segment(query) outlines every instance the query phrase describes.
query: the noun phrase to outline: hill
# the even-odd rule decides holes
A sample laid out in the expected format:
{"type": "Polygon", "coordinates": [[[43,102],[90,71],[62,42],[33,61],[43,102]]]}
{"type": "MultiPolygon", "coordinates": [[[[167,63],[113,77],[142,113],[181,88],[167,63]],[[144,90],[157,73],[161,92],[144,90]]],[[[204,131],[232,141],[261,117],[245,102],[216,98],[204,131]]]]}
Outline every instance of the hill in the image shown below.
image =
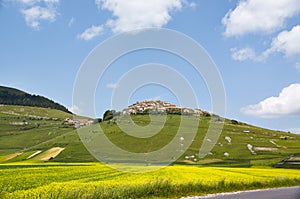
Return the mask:
{"type": "MultiPolygon", "coordinates": [[[[277,163],[286,160],[294,159],[300,155],[300,135],[266,129],[231,120],[225,119],[224,123],[224,127],[217,143],[208,155],[202,159],[198,159],[198,154],[211,121],[215,119],[214,116],[200,115],[200,121],[198,131],[191,145],[188,149],[176,162],[178,164],[194,164],[210,166],[220,166],[241,167],[262,166],[297,167],[297,163],[294,162],[289,165],[285,164],[288,161],[284,161],[282,165],[277,165],[277,163]]],[[[116,145],[125,150],[137,153],[145,153],[160,149],[171,141],[175,137],[181,121],[181,117],[185,117],[189,120],[194,120],[197,116],[192,116],[168,115],[164,127],[155,135],[147,139],[139,138],[135,138],[122,132],[116,123],[122,123],[133,127],[133,125],[144,126],[150,123],[150,118],[146,115],[130,115],[135,124],[131,123],[127,124],[127,120],[119,116],[110,121],[101,123],[101,126],[108,138],[116,145]]],[[[189,134],[189,126],[183,126],[184,130],[189,134]]],[[[163,121],[158,120],[156,124],[160,126],[163,121]]],[[[178,150],[181,148],[178,143],[178,150]]],[[[209,142],[211,140],[204,140],[209,142]]]]}
{"type": "MultiPolygon", "coordinates": [[[[81,142],[78,136],[75,128],[73,124],[68,124],[66,121],[67,118],[73,118],[73,115],[62,111],[53,109],[36,107],[22,106],[0,105],[0,154],[0,163],[3,162],[3,163],[29,160],[34,161],[43,161],[46,159],[52,159],[53,155],[57,155],[54,160],[67,161],[96,161],[87,151],[81,142]]],[[[79,117],[73,119],[82,119],[86,120],[86,118],[79,117]]]]}
{"type": "MultiPolygon", "coordinates": [[[[163,128],[155,135],[149,138],[136,138],[126,134],[119,128],[118,123],[125,123],[129,128],[133,128],[133,125],[146,126],[150,121],[149,115],[145,114],[139,114],[129,115],[134,122],[128,122],[128,117],[121,114],[116,116],[111,120],[102,122],[99,124],[108,138],[116,145],[125,150],[140,153],[145,153],[160,149],[172,140],[176,134],[182,117],[186,117],[189,121],[200,118],[199,128],[197,134],[188,150],[174,163],[179,164],[187,164],[209,166],[219,166],[242,167],[265,166],[293,167],[298,165],[297,161],[300,154],[300,135],[284,132],[269,130],[247,124],[233,120],[225,119],[223,131],[217,143],[208,155],[201,160],[197,156],[208,128],[211,121],[219,118],[211,114],[189,115],[168,114],[163,128]]],[[[39,161],[72,162],[89,162],[96,161],[94,157],[90,155],[82,143],[74,126],[66,123],[66,118],[72,118],[71,114],[62,111],[35,107],[2,105],[0,108],[0,163],[23,161],[39,161]]],[[[155,125],[160,125],[164,121],[157,120],[155,125]]],[[[189,133],[189,125],[182,127],[189,133]]],[[[89,130],[90,126],[82,128],[89,130]]]]}
{"type": "Polygon", "coordinates": [[[63,111],[67,113],[71,113],[67,108],[53,101],[42,96],[36,95],[32,95],[14,88],[4,87],[5,86],[0,86],[0,104],[9,105],[33,106],[36,107],[51,108],[63,111]]]}

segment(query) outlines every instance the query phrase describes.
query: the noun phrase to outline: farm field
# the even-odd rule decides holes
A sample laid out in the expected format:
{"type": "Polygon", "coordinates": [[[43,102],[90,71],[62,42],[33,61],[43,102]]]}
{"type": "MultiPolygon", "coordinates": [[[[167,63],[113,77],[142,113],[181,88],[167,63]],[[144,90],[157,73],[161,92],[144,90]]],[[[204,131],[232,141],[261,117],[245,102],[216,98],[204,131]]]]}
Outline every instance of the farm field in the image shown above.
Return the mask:
{"type": "Polygon", "coordinates": [[[265,168],[230,168],[187,166],[178,165],[165,167],[166,168],[149,173],[130,173],[118,171],[99,163],[72,164],[56,163],[45,163],[41,164],[27,163],[3,164],[0,167],[0,198],[95,198],[179,198],[183,196],[196,195],[202,195],[210,193],[234,191],[239,190],[259,189],[271,187],[278,187],[300,185],[300,170],[265,168]]]}
{"type": "MultiPolygon", "coordinates": [[[[299,156],[300,152],[300,135],[290,133],[265,129],[228,119],[224,120],[224,127],[216,145],[206,157],[201,159],[197,156],[203,141],[210,142],[204,138],[211,121],[218,120],[218,117],[200,116],[199,127],[196,134],[187,150],[170,166],[157,170],[155,164],[148,166],[147,162],[138,162],[154,171],[146,173],[132,173],[132,171],[143,170],[122,156],[116,158],[126,163],[130,162],[129,172],[123,172],[125,168],[120,168],[121,172],[98,162],[88,151],[82,143],[82,139],[90,140],[89,136],[105,136],[118,147],[134,153],[146,153],[160,149],[175,138],[181,119],[180,115],[167,115],[166,122],[161,130],[154,136],[147,138],[136,138],[125,133],[119,128],[118,123],[124,123],[129,128],[134,124],[142,127],[147,125],[150,121],[148,115],[137,115],[131,116],[133,123],[118,117],[112,120],[81,128],[84,136],[80,135],[74,127],[66,124],[65,119],[74,116],[57,110],[33,107],[15,106],[0,106],[0,198],[44,198],[163,198],[179,198],[184,196],[203,195],[211,193],[267,188],[292,186],[300,184],[299,156]],[[279,166],[291,169],[274,168],[283,160],[288,160],[279,166]],[[12,125],[15,123],[27,121],[26,125],[12,125]],[[100,132],[95,128],[100,126],[104,132],[100,132]]],[[[183,137],[189,137],[189,124],[182,127],[184,131],[183,137]]],[[[108,159],[106,163],[114,168],[119,167],[113,159],[108,159]]],[[[199,118],[191,116],[183,116],[191,122],[199,118]]],[[[155,124],[161,125],[161,121],[157,120],[155,124]]]]}

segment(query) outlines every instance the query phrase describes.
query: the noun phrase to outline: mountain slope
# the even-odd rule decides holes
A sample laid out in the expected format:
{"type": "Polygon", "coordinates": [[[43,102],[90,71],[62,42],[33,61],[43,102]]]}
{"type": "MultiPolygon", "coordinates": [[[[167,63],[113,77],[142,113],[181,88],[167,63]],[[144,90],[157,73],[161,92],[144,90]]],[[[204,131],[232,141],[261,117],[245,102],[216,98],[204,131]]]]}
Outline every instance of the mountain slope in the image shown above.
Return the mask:
{"type": "Polygon", "coordinates": [[[0,86],[0,104],[9,105],[13,105],[32,106],[37,107],[50,108],[60,110],[69,113],[71,113],[67,108],[53,101],[42,96],[36,95],[32,95],[14,88],[4,87],[5,86],[0,86]]]}
{"type": "MultiPolygon", "coordinates": [[[[210,142],[210,139],[204,140],[204,139],[211,121],[217,119],[213,116],[201,115],[197,134],[188,149],[176,162],[182,164],[197,164],[209,166],[234,166],[238,167],[263,166],[273,166],[284,159],[289,159],[292,155],[296,157],[300,155],[300,135],[285,132],[270,130],[250,125],[232,120],[225,119],[224,123],[224,127],[217,143],[208,155],[202,159],[198,159],[198,154],[203,142],[210,142]]],[[[120,116],[111,121],[101,123],[101,126],[108,138],[116,145],[124,150],[139,153],[145,153],[161,149],[174,138],[178,130],[181,121],[181,117],[185,117],[189,120],[194,120],[198,116],[190,116],[168,115],[165,123],[162,129],[155,135],[147,139],[135,138],[121,131],[116,123],[120,123],[128,126],[132,125],[144,126],[150,123],[150,117],[146,115],[133,115],[131,117],[136,124],[129,123],[120,116]]],[[[189,137],[189,125],[182,127],[187,135],[182,137],[189,137]]],[[[181,147],[178,139],[178,148],[175,150],[180,150],[181,147]]],[[[142,132],[132,132],[135,133],[144,133],[142,132]]],[[[161,126],[161,123],[156,124],[161,126]]],[[[181,143],[184,144],[186,140],[181,143]]]]}

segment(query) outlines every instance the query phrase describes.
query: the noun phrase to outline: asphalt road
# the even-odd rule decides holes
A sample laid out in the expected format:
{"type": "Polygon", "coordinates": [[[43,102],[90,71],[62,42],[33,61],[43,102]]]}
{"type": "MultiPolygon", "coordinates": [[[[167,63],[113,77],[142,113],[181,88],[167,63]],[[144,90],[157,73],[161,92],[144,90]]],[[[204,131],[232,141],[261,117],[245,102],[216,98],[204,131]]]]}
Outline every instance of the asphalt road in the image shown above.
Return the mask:
{"type": "Polygon", "coordinates": [[[241,192],[228,193],[216,194],[205,196],[199,197],[201,196],[189,197],[184,197],[184,199],[300,199],[300,186],[296,186],[298,187],[283,188],[273,189],[261,190],[257,190],[241,192]]]}

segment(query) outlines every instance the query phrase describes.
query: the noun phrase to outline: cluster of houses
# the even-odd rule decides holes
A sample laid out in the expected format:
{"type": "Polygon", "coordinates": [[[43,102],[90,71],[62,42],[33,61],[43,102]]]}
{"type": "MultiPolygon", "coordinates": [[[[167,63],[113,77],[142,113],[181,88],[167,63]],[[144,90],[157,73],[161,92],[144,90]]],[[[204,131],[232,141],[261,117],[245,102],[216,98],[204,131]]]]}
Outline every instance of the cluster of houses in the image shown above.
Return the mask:
{"type": "MultiPolygon", "coordinates": [[[[74,128],[79,128],[85,126],[93,124],[94,122],[93,120],[83,119],[76,119],[66,118],[65,120],[65,124],[67,124],[76,127],[74,128]]],[[[10,122],[10,125],[21,126],[29,125],[28,124],[28,122],[24,121],[20,121],[22,122],[10,122]]]]}
{"type": "Polygon", "coordinates": [[[79,128],[85,126],[90,125],[94,123],[94,121],[86,119],[76,119],[66,118],[65,120],[66,124],[71,125],[73,125],[75,128],[79,128]]]}
{"type": "Polygon", "coordinates": [[[180,108],[175,105],[171,104],[167,102],[165,102],[158,100],[151,100],[149,101],[137,102],[131,105],[127,108],[122,111],[123,114],[135,114],[142,113],[148,110],[150,110],[160,112],[165,112],[167,108],[180,108]]]}
{"type": "Polygon", "coordinates": [[[149,111],[158,113],[162,113],[166,112],[167,113],[193,115],[201,115],[208,114],[209,116],[209,113],[200,109],[193,109],[184,107],[180,107],[176,105],[166,102],[164,102],[160,100],[151,100],[147,101],[137,102],[125,109],[123,109],[121,113],[124,115],[129,114],[138,114],[145,113],[149,112],[149,111]]]}

